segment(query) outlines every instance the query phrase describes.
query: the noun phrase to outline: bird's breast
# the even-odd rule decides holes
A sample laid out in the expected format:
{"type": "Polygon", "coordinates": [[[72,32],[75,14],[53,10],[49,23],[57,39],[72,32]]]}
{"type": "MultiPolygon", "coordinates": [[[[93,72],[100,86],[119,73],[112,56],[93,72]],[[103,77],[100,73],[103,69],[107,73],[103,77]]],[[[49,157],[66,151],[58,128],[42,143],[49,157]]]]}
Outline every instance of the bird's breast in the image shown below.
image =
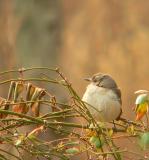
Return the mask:
{"type": "Polygon", "coordinates": [[[121,111],[121,105],[116,94],[110,89],[108,89],[96,86],[96,85],[91,84],[87,87],[86,91],[83,96],[82,100],[90,105],[87,105],[87,106],[90,111],[97,120],[104,121],[110,121],[116,119],[119,115],[121,111]]]}

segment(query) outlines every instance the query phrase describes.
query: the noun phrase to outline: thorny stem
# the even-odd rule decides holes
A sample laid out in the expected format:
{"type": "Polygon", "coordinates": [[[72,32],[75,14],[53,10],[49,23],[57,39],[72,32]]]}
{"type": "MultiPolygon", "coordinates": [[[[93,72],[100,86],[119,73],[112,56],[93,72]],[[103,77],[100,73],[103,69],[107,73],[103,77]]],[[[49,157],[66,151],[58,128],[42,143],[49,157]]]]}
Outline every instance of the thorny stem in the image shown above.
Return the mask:
{"type": "MultiPolygon", "coordinates": [[[[3,134],[4,130],[9,136],[9,134],[13,136],[13,129],[18,128],[22,126],[35,124],[33,126],[44,126],[45,129],[49,128],[59,133],[68,135],[67,139],[63,140],[62,138],[58,139],[55,144],[50,141],[49,146],[52,145],[52,149],[46,148],[48,144],[44,143],[42,144],[36,142],[28,143],[25,141],[20,143],[22,144],[16,147],[26,151],[31,154],[37,156],[41,156],[47,159],[51,159],[51,156],[55,156],[66,160],[68,158],[66,152],[65,152],[67,148],[63,147],[67,142],[71,141],[72,138],[76,138],[77,141],[79,141],[79,144],[86,148],[89,158],[89,152],[95,155],[99,155],[105,157],[111,154],[117,160],[121,159],[119,153],[131,152],[126,149],[122,149],[118,148],[115,144],[115,139],[137,137],[140,133],[148,130],[148,126],[146,128],[140,123],[121,118],[122,123],[114,122],[119,127],[115,129],[113,127],[113,131],[115,134],[119,132],[126,134],[118,136],[114,135],[109,135],[109,131],[112,130],[104,124],[101,128],[96,120],[91,114],[88,109],[86,105],[81,99],[73,88],[71,84],[68,80],[58,68],[53,69],[46,67],[33,67],[31,68],[23,68],[16,70],[12,70],[0,72],[0,76],[11,73],[17,73],[22,75],[29,71],[49,71],[54,72],[60,77],[57,79],[52,79],[47,76],[43,78],[39,77],[35,78],[24,78],[24,76],[18,76],[22,78],[17,78],[7,79],[0,82],[0,85],[5,84],[12,82],[16,83],[22,81],[25,86],[29,82],[43,82],[51,84],[55,84],[63,86],[66,88],[70,95],[69,100],[71,101],[68,103],[63,103],[57,102],[55,96],[52,100],[53,95],[46,90],[45,91],[48,97],[48,101],[46,98],[41,100],[37,99],[32,101],[16,102],[10,101],[8,97],[6,102],[0,105],[2,107],[8,104],[11,106],[23,104],[23,103],[27,105],[36,103],[45,104],[51,108],[56,108],[58,111],[46,113],[37,117],[30,116],[27,114],[18,113],[10,110],[0,109],[0,114],[8,114],[7,118],[1,118],[0,120],[2,123],[0,127],[0,133],[3,134]],[[87,137],[85,131],[86,129],[90,129],[89,126],[92,122],[93,126],[97,136],[100,138],[101,134],[104,138],[105,146],[101,146],[100,151],[97,151],[95,147],[93,147],[89,140],[90,137],[87,137]],[[61,118],[66,118],[69,117],[81,117],[86,123],[82,125],[75,122],[74,123],[65,121],[57,121],[61,118]],[[127,128],[131,125],[133,125],[135,134],[127,133],[127,128]],[[45,150],[40,148],[40,146],[45,145],[45,150]],[[65,144],[58,147],[59,143],[63,143],[65,144]],[[80,134],[80,130],[85,135],[80,134]],[[88,146],[91,148],[88,151],[88,146]],[[70,130],[71,127],[73,130],[70,130]],[[54,98],[54,102],[52,101],[54,98]],[[75,127],[76,131],[74,129],[75,127]]],[[[0,149],[1,152],[4,152],[20,160],[22,159],[1,149],[0,149]]],[[[136,153],[132,151],[131,153],[135,155],[136,153]]],[[[79,153],[82,152],[80,147],[79,153]]],[[[75,148],[77,146],[71,146],[75,148]]],[[[147,121],[148,123],[148,116],[147,121]]]]}
{"type": "Polygon", "coordinates": [[[2,75],[10,73],[18,73],[23,72],[23,73],[28,71],[37,70],[42,70],[55,71],[53,72],[57,71],[57,67],[56,69],[45,67],[34,67],[30,68],[21,68],[17,70],[11,70],[0,72],[0,75],[2,75]]]}

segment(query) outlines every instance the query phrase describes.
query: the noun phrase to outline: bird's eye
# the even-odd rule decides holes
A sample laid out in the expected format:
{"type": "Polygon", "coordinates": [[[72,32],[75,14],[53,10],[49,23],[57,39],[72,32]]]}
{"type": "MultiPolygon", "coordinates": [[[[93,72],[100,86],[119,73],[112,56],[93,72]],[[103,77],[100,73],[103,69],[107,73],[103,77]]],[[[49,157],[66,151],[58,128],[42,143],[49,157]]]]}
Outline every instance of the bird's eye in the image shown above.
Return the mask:
{"type": "Polygon", "coordinates": [[[103,87],[103,86],[99,81],[97,84],[98,87],[103,87]]]}
{"type": "Polygon", "coordinates": [[[96,82],[97,81],[95,77],[93,77],[92,80],[94,82],[96,82]]]}

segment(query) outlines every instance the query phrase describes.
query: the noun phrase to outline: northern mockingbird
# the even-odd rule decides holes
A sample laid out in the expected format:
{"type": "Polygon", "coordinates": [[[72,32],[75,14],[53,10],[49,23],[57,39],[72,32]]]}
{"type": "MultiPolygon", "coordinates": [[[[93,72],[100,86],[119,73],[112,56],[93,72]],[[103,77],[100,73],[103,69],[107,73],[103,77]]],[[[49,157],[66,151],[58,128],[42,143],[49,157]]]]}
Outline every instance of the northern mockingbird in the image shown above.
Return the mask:
{"type": "Polygon", "coordinates": [[[91,83],[87,86],[87,88],[83,96],[82,100],[86,103],[87,107],[91,113],[94,118],[98,121],[102,121],[107,122],[114,120],[118,120],[122,112],[121,105],[122,107],[121,92],[116,83],[110,75],[99,73],[97,73],[90,78],[84,78],[91,83]]]}

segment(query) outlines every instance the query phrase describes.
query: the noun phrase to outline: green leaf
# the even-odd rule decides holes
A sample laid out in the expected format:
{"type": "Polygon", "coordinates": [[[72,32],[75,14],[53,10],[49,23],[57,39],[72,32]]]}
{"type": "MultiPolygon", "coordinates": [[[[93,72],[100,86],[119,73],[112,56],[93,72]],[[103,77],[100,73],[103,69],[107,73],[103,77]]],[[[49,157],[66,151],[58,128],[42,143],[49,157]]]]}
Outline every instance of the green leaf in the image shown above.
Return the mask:
{"type": "Polygon", "coordinates": [[[98,137],[94,136],[92,136],[89,141],[90,141],[90,143],[94,144],[98,137]]]}
{"type": "Polygon", "coordinates": [[[99,139],[97,139],[94,144],[95,144],[96,149],[97,148],[101,148],[102,146],[102,141],[99,139]]]}
{"type": "Polygon", "coordinates": [[[79,149],[74,147],[72,148],[70,148],[66,150],[66,153],[70,154],[74,154],[79,153],[79,149]]]}
{"type": "Polygon", "coordinates": [[[148,148],[149,148],[149,132],[145,132],[147,133],[144,133],[141,135],[139,143],[142,149],[145,150],[148,148]]]}
{"type": "Polygon", "coordinates": [[[104,141],[102,137],[92,136],[89,141],[90,141],[91,145],[92,144],[98,149],[102,147],[104,143],[104,141]]]}

